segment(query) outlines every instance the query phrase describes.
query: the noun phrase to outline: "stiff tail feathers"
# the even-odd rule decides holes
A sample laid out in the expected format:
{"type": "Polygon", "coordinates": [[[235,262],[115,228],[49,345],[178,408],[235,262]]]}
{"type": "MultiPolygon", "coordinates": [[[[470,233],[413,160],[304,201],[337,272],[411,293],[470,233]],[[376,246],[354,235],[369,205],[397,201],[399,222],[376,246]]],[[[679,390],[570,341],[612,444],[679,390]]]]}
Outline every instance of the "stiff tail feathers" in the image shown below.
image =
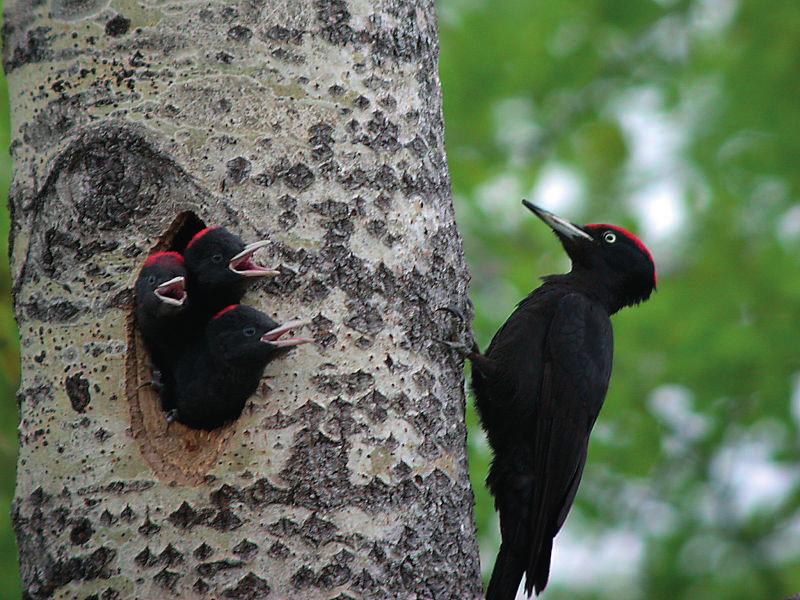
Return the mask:
{"type": "Polygon", "coordinates": [[[525,562],[524,557],[514,553],[508,543],[502,543],[498,554],[486,594],[486,600],[514,600],[525,569],[525,562]]]}

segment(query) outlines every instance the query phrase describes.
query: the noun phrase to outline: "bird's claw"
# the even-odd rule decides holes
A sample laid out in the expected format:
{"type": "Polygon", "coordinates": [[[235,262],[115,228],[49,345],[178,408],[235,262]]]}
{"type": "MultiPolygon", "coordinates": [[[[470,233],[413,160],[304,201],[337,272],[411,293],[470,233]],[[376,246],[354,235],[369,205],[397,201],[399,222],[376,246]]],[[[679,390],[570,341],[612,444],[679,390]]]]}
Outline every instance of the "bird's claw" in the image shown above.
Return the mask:
{"type": "Polygon", "coordinates": [[[467,357],[477,351],[477,345],[473,337],[463,311],[455,307],[448,306],[436,308],[434,312],[447,312],[455,316],[461,323],[462,338],[461,341],[455,341],[449,340],[439,337],[433,337],[432,339],[437,342],[446,346],[463,357],[467,357]]]}
{"type": "Polygon", "coordinates": [[[448,312],[457,317],[462,323],[466,323],[466,318],[463,312],[459,309],[455,307],[449,306],[443,306],[443,307],[436,308],[434,312],[441,312],[439,311],[448,312]]]}
{"type": "Polygon", "coordinates": [[[456,342],[434,337],[433,341],[437,342],[447,347],[456,352],[461,356],[466,357],[473,353],[474,349],[474,340],[472,343],[456,342]]]}

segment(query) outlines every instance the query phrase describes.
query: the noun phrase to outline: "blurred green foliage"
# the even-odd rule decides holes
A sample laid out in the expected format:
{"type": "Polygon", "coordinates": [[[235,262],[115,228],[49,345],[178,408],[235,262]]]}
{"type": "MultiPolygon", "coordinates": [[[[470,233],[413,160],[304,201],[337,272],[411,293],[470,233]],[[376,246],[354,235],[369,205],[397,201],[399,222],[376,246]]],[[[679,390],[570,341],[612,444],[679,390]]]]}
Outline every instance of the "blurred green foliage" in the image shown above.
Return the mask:
{"type": "MultiPolygon", "coordinates": [[[[449,160],[459,222],[471,267],[476,333],[482,347],[539,276],[568,267],[557,243],[541,224],[518,205],[523,194],[547,204],[552,198],[574,221],[609,221],[639,231],[654,250],[660,273],[659,292],[646,304],[615,316],[616,365],[607,403],[596,427],[584,481],[565,533],[557,538],[553,578],[547,599],[778,599],[800,589],[800,359],[796,341],[800,312],[800,134],[800,5],[794,0],[636,0],[440,0],[441,64],[449,160]]],[[[12,314],[7,261],[0,263],[0,597],[19,597],[18,570],[9,513],[13,489],[17,415],[14,397],[19,375],[17,336],[12,314]]],[[[470,458],[484,568],[491,569],[498,541],[494,512],[483,482],[490,457],[470,406],[470,458]]],[[[8,105],[4,79],[0,81],[0,148],[9,145],[8,105]]],[[[0,152],[0,196],[8,190],[10,162],[6,151],[0,152]]],[[[0,210],[0,245],[7,248],[8,212],[0,210]]]]}
{"type": "MultiPolygon", "coordinates": [[[[11,303],[11,284],[7,258],[0,261],[0,598],[19,598],[21,594],[16,546],[10,518],[11,504],[13,498],[17,449],[17,429],[18,415],[15,397],[20,374],[18,336],[11,303]]],[[[9,153],[10,137],[9,108],[5,77],[0,68],[0,196],[3,200],[0,212],[0,247],[4,256],[8,247],[9,219],[6,199],[10,182],[11,162],[9,153]]]]}
{"type": "MultiPolygon", "coordinates": [[[[659,290],[648,303],[615,316],[616,356],[611,388],[593,436],[588,465],[566,532],[557,538],[552,583],[544,597],[555,599],[778,599],[800,590],[800,355],[796,338],[800,319],[800,129],[800,5],[796,1],[716,0],[502,0],[440,0],[441,66],[448,153],[459,224],[471,269],[476,336],[482,348],[539,276],[568,269],[562,250],[545,226],[519,206],[521,197],[532,197],[577,222],[613,222],[637,231],[654,252],[659,269],[659,290]]],[[[470,457],[484,570],[490,571],[499,540],[495,515],[483,482],[490,458],[470,406],[470,457]]]]}

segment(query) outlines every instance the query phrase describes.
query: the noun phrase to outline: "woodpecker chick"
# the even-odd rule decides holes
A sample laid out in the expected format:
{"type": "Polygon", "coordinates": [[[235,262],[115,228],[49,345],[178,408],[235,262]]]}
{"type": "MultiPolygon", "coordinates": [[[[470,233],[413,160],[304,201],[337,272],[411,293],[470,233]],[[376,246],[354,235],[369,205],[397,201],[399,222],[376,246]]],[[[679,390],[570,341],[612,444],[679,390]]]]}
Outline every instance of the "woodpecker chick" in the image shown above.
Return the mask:
{"type": "MultiPolygon", "coordinates": [[[[136,323],[151,357],[151,361],[158,373],[153,380],[159,380],[165,390],[170,387],[172,371],[186,340],[184,329],[188,295],[186,291],[186,273],[183,257],[176,252],[158,252],[147,258],[135,284],[135,313],[136,323]]],[[[166,407],[171,403],[168,399],[169,393],[162,392],[162,399],[166,407]]]]}
{"type": "Polygon", "coordinates": [[[604,224],[578,226],[524,200],[523,204],[553,229],[573,263],[570,273],[545,277],[544,284],[523,300],[495,336],[483,356],[476,349],[467,355],[472,361],[472,380],[477,409],[494,455],[487,482],[499,513],[502,541],[487,592],[487,600],[513,600],[524,573],[526,594],[539,593],[547,586],[553,540],[563,524],[575,498],[587,455],[589,435],[605,398],[612,370],[613,340],[610,316],[623,308],[647,300],[657,285],[654,257],[638,238],[622,228],[604,224]]]}
{"type": "Polygon", "coordinates": [[[220,311],[209,321],[201,338],[181,356],[176,369],[176,409],[173,415],[174,419],[192,428],[211,430],[239,417],[247,400],[255,391],[268,363],[284,355],[295,346],[314,341],[300,337],[282,338],[284,334],[305,324],[305,321],[290,321],[281,325],[252,307],[237,304],[229,306],[220,311]]]}
{"type": "Polygon", "coordinates": [[[192,299],[192,312],[198,319],[203,321],[225,307],[240,302],[250,282],[256,278],[279,275],[279,271],[261,266],[252,258],[256,251],[268,244],[265,240],[246,244],[236,235],[221,227],[204,228],[192,238],[183,253],[189,278],[188,288],[189,294],[192,299]]]}

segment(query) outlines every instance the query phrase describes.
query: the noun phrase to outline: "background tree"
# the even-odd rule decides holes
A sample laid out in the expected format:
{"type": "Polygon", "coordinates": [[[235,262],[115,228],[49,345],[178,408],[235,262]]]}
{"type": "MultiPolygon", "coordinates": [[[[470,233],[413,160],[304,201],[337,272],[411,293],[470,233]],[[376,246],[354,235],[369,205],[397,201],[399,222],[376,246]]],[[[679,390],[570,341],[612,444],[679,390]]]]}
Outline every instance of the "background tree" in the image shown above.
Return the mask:
{"type": "MultiPolygon", "coordinates": [[[[547,599],[782,598],[800,590],[800,362],[795,333],[800,317],[800,172],[798,168],[800,107],[797,103],[800,5],[780,0],[766,7],[755,0],[579,1],[533,3],[522,0],[465,3],[441,1],[442,74],[449,157],[459,223],[471,268],[477,337],[483,346],[539,275],[566,268],[562,252],[547,231],[518,206],[525,195],[576,220],[621,223],[638,232],[654,251],[659,269],[659,292],[642,308],[615,316],[615,370],[609,394],[596,428],[577,505],[555,547],[553,576],[547,599]]],[[[481,546],[489,558],[499,542],[491,506],[481,480],[489,457],[471,419],[471,459],[481,546]]]]}
{"type": "MultiPolygon", "coordinates": [[[[796,123],[800,121],[797,101],[800,7],[792,0],[667,0],[632,2],[628,0],[441,0],[439,4],[442,76],[448,153],[459,223],[473,275],[471,295],[477,310],[476,334],[483,346],[538,276],[567,266],[552,236],[518,205],[525,194],[578,220],[608,220],[631,226],[653,247],[660,269],[660,291],[643,308],[616,316],[617,360],[612,388],[597,427],[578,504],[558,541],[547,599],[775,599],[800,591],[800,486],[796,468],[800,454],[800,359],[794,338],[800,311],[800,221],[796,123]]],[[[1,480],[4,506],[10,505],[15,455],[16,336],[9,308],[0,313],[7,343],[2,347],[2,463],[9,475],[1,480]]],[[[490,568],[499,538],[484,481],[487,453],[470,413],[470,460],[484,568],[490,568]]],[[[17,576],[8,518],[0,522],[0,589],[13,591],[17,576]]],[[[8,276],[3,270],[4,294],[8,298],[8,276]]]]}
{"type": "Polygon", "coordinates": [[[464,304],[467,278],[450,198],[437,72],[437,29],[433,3],[316,1],[197,3],[20,0],[6,5],[4,63],[10,86],[15,174],[10,196],[13,292],[21,338],[20,449],[13,514],[25,597],[164,597],[168,595],[238,598],[477,597],[480,584],[466,459],[462,375],[454,354],[430,340],[435,307],[464,304]],[[181,246],[202,224],[225,224],[249,239],[267,238],[282,275],[257,289],[248,302],[282,319],[307,315],[317,342],[270,366],[269,377],[238,422],[209,434],[166,423],[149,386],[148,364],[131,326],[131,287],[144,258],[153,247],[181,246]]]}

